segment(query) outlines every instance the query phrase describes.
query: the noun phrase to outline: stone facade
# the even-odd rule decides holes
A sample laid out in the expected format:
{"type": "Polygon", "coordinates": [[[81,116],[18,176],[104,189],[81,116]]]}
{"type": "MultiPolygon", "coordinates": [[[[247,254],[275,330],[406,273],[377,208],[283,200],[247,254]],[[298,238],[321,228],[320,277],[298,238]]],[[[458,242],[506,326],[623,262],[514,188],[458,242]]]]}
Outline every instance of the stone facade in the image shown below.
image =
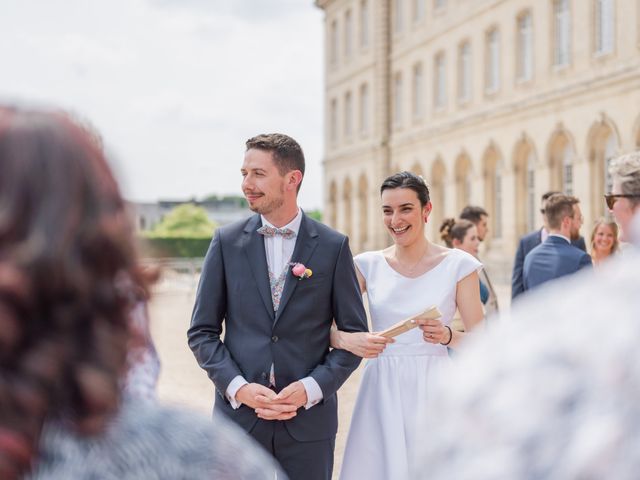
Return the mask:
{"type": "Polygon", "coordinates": [[[606,213],[602,196],[607,189],[606,161],[610,156],[640,148],[640,0],[316,0],[316,5],[325,11],[325,219],[329,224],[349,235],[354,252],[382,248],[390,242],[381,221],[378,188],[384,176],[405,169],[421,174],[431,186],[433,213],[428,224],[428,236],[437,241],[437,230],[443,218],[457,215],[465,204],[481,205],[490,212],[490,233],[484,244],[483,258],[506,277],[520,236],[540,225],[539,198],[546,190],[565,190],[580,198],[585,221],[582,234],[588,237],[593,220],[606,213]]]}

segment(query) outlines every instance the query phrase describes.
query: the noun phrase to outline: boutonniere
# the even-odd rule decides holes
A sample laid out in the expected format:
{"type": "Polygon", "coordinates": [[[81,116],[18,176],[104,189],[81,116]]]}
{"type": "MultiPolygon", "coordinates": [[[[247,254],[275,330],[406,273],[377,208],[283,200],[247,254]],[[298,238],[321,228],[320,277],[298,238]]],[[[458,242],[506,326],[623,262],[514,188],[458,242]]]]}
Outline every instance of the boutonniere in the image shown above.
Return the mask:
{"type": "Polygon", "coordinates": [[[307,268],[304,264],[300,263],[290,263],[291,267],[292,267],[291,271],[294,276],[298,277],[298,280],[300,280],[311,277],[313,273],[311,269],[307,268]]]}

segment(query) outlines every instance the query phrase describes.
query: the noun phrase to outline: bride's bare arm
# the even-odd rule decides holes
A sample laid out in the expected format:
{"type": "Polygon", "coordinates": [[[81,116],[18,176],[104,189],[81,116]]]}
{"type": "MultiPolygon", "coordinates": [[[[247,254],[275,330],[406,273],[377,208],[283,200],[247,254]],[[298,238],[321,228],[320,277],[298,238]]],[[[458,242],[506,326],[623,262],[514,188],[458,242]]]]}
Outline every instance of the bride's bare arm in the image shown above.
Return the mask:
{"type": "MultiPolygon", "coordinates": [[[[346,332],[338,330],[335,321],[331,327],[330,338],[330,343],[332,348],[343,349],[363,358],[375,358],[383,351],[387,343],[392,343],[394,339],[388,339],[372,333],[364,332],[346,332]]],[[[366,282],[363,276],[356,266],[356,272],[360,289],[363,294],[366,292],[366,282]]]]}
{"type": "Polygon", "coordinates": [[[483,312],[479,294],[479,277],[475,271],[458,282],[456,292],[456,302],[462,318],[463,323],[465,327],[465,332],[460,332],[443,325],[440,320],[420,320],[419,323],[423,333],[423,338],[426,342],[434,344],[443,344],[452,348],[456,348],[465,335],[483,320],[483,312]]]}

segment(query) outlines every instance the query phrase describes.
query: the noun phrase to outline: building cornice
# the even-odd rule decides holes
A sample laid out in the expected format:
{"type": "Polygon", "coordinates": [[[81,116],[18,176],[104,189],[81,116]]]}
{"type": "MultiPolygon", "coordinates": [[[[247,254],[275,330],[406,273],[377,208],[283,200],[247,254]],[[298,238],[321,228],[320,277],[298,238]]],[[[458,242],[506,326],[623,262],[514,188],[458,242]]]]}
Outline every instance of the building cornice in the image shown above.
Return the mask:
{"type": "Polygon", "coordinates": [[[325,10],[328,5],[333,1],[335,0],[315,0],[314,5],[318,8],[325,10]]]}

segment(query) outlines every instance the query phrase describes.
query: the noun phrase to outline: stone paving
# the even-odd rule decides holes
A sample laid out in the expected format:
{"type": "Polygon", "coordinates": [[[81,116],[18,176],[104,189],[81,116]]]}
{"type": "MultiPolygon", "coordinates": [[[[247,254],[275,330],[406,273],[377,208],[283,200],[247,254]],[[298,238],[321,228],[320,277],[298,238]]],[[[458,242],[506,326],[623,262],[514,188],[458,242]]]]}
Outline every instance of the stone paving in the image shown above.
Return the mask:
{"type": "MultiPolygon", "coordinates": [[[[150,305],[150,312],[153,335],[162,361],[162,370],[158,387],[158,393],[161,401],[184,406],[208,415],[212,408],[214,395],[213,386],[204,371],[200,369],[187,345],[186,336],[195,295],[196,281],[186,276],[168,276],[155,287],[155,294],[150,305]]],[[[339,428],[336,440],[336,450],[334,474],[336,478],[341,464],[347,433],[360,379],[362,365],[343,386],[339,392],[339,428]]],[[[508,305],[509,286],[495,286],[501,301],[501,307],[508,305]]]]}

